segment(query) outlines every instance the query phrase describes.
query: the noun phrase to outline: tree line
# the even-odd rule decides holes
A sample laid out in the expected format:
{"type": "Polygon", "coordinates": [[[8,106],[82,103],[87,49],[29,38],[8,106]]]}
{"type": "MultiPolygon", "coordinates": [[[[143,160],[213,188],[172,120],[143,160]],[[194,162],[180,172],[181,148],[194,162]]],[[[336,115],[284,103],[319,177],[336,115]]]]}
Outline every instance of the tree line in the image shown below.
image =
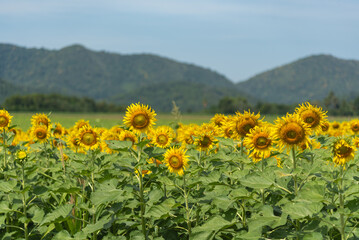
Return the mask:
{"type": "MultiPolygon", "coordinates": [[[[240,96],[236,97],[225,97],[220,100],[217,105],[213,106],[208,111],[213,114],[214,113],[233,114],[236,112],[241,112],[250,110],[254,112],[259,112],[263,114],[267,114],[284,115],[288,112],[293,112],[299,103],[297,104],[289,104],[275,103],[256,101],[258,102],[251,103],[245,98],[240,96]]],[[[328,115],[335,116],[359,116],[359,96],[352,98],[341,98],[336,96],[334,92],[330,92],[323,100],[319,101],[310,101],[311,103],[320,107],[325,111],[328,111],[328,115]]]]}
{"type": "Polygon", "coordinates": [[[6,98],[1,107],[5,108],[9,111],[41,111],[74,112],[121,112],[125,111],[125,107],[118,105],[101,101],[98,102],[90,98],[86,97],[65,96],[58,94],[30,94],[28,95],[14,95],[10,97],[6,98]]]}

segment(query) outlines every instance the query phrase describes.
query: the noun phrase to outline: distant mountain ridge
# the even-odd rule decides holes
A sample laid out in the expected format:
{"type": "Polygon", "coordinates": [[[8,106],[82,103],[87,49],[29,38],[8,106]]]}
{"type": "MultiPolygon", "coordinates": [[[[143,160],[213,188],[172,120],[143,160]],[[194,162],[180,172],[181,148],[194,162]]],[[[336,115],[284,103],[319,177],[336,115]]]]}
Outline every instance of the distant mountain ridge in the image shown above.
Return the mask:
{"type": "MultiPolygon", "coordinates": [[[[170,94],[182,94],[181,98],[186,99],[187,91],[179,92],[183,88],[171,89],[170,84],[182,82],[188,89],[198,89],[197,97],[201,98],[200,88],[205,87],[209,96],[206,100],[208,105],[216,104],[219,99],[229,94],[237,95],[241,93],[235,89],[235,85],[224,76],[212,70],[186,63],[182,63],[166,58],[150,54],[142,54],[124,55],[99,51],[92,51],[80,45],[73,45],[57,50],[51,50],[19,47],[11,44],[0,44],[0,78],[9,83],[20,88],[26,88],[28,92],[49,93],[58,93],[68,95],[85,96],[100,100],[105,100],[120,104],[127,104],[147,99],[146,103],[165,111],[171,110],[172,104],[170,94]],[[165,97],[155,93],[159,89],[165,85],[168,90],[165,97]],[[148,94],[154,96],[149,99],[148,94]],[[151,89],[150,93],[145,91],[151,89]],[[169,101],[165,103],[162,99],[169,101]],[[157,89],[152,88],[157,85],[157,89]]],[[[194,100],[191,96],[192,101],[182,101],[181,108],[193,111],[198,111],[204,108],[203,102],[194,100]]]]}
{"type": "Polygon", "coordinates": [[[300,59],[291,63],[273,69],[257,75],[243,82],[238,83],[237,86],[244,91],[263,101],[279,103],[299,103],[310,100],[322,100],[332,91],[337,96],[343,97],[359,95],[359,61],[355,60],[343,60],[330,55],[314,55],[300,59]]]}
{"type": "Polygon", "coordinates": [[[7,97],[16,94],[43,93],[54,93],[82,97],[88,97],[98,100],[103,100],[124,106],[134,102],[140,102],[149,105],[157,111],[170,112],[173,99],[183,112],[197,112],[218,104],[219,100],[225,97],[244,97],[253,102],[257,100],[268,102],[288,104],[300,103],[311,100],[323,100],[332,90],[337,97],[359,96],[359,60],[343,60],[330,55],[312,55],[259,74],[243,82],[235,84],[219,73],[209,69],[186,63],[182,63],[171,59],[150,54],[138,54],[126,55],[101,51],[92,51],[80,45],[73,45],[57,50],[52,50],[21,47],[9,44],[0,44],[0,104],[7,97]]]}

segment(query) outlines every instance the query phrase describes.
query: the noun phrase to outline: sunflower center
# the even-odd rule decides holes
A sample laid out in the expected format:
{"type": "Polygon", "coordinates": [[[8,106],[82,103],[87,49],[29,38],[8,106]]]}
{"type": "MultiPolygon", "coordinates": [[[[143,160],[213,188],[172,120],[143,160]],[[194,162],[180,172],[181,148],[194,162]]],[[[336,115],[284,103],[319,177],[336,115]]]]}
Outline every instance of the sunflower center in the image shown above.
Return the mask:
{"type": "Polygon", "coordinates": [[[182,163],[181,159],[180,159],[176,156],[172,156],[169,160],[169,162],[168,160],[170,166],[175,169],[180,169],[182,167],[182,163]]]}
{"type": "Polygon", "coordinates": [[[260,147],[265,146],[269,145],[268,144],[268,139],[265,137],[259,137],[256,141],[256,145],[260,147]]]}
{"type": "Polygon", "coordinates": [[[339,128],[339,124],[338,123],[334,123],[333,126],[334,129],[338,129],[339,128]]]}
{"type": "Polygon", "coordinates": [[[134,140],[130,137],[126,137],[125,136],[124,141],[129,141],[134,142],[134,140]]]}
{"type": "Polygon", "coordinates": [[[352,127],[352,130],[355,132],[359,131],[359,125],[358,124],[354,124],[352,127]]]}
{"type": "Polygon", "coordinates": [[[46,132],[47,131],[40,130],[36,132],[36,137],[39,139],[45,139],[47,135],[46,132]]]}
{"type": "Polygon", "coordinates": [[[94,145],[96,142],[96,138],[93,133],[89,132],[87,132],[83,134],[82,138],[82,142],[86,145],[94,145]]]}
{"type": "Polygon", "coordinates": [[[308,123],[313,123],[315,119],[314,118],[310,116],[310,117],[305,118],[305,122],[308,123]]]}
{"type": "Polygon", "coordinates": [[[7,126],[9,122],[8,118],[4,117],[5,116],[0,116],[0,127],[6,127],[7,126]]]}
{"type": "Polygon", "coordinates": [[[200,142],[201,147],[206,147],[210,146],[211,142],[212,143],[211,139],[207,136],[204,136],[200,142]]]}
{"type": "Polygon", "coordinates": [[[325,132],[329,130],[329,125],[323,125],[320,127],[323,129],[321,130],[325,132]]]}
{"type": "Polygon", "coordinates": [[[293,130],[289,130],[291,131],[288,131],[286,135],[287,137],[287,138],[291,139],[295,139],[297,136],[297,132],[293,130]]]}
{"type": "Polygon", "coordinates": [[[249,132],[252,127],[253,129],[253,126],[249,123],[243,126],[243,130],[248,133],[249,132]]]}
{"type": "Polygon", "coordinates": [[[348,155],[350,152],[350,148],[346,146],[341,146],[337,149],[337,153],[340,155],[348,155]]]}
{"type": "Polygon", "coordinates": [[[133,126],[136,128],[144,128],[149,124],[149,120],[148,116],[142,113],[140,113],[135,116],[134,115],[133,122],[133,126]]]}
{"type": "Polygon", "coordinates": [[[163,145],[167,144],[168,140],[167,136],[166,136],[162,134],[157,137],[157,141],[158,143],[163,145]]]}

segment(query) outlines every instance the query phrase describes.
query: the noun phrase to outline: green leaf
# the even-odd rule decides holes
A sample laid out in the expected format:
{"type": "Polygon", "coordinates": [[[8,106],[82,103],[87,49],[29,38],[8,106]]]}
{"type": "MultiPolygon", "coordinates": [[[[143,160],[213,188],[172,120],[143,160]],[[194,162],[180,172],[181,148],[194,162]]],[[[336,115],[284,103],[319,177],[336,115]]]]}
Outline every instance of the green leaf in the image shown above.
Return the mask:
{"type": "Polygon", "coordinates": [[[16,186],[17,185],[17,181],[15,180],[11,180],[7,181],[1,181],[0,184],[0,191],[6,193],[12,192],[16,186]]]}
{"type": "Polygon", "coordinates": [[[312,202],[314,203],[307,201],[309,202],[292,202],[285,204],[282,208],[283,212],[288,214],[293,219],[298,219],[303,218],[309,216],[311,217],[313,214],[317,213],[322,209],[323,205],[322,203],[316,202],[312,202]]]}
{"type": "Polygon", "coordinates": [[[240,182],[243,186],[250,187],[254,189],[262,189],[269,188],[272,184],[268,179],[263,177],[256,174],[250,174],[252,175],[248,175],[241,179],[240,182]]]}
{"type": "Polygon", "coordinates": [[[232,222],[234,223],[228,221],[220,216],[217,215],[212,218],[204,223],[203,225],[193,228],[193,233],[204,232],[216,232],[220,230],[225,229],[236,223],[232,222]]]}
{"type": "Polygon", "coordinates": [[[133,143],[131,141],[127,141],[111,140],[106,140],[106,143],[107,145],[110,149],[123,151],[129,149],[132,145],[133,143]]]}
{"type": "Polygon", "coordinates": [[[94,224],[88,224],[82,231],[83,233],[87,235],[91,233],[95,232],[102,229],[107,229],[108,227],[104,226],[111,220],[109,215],[108,215],[104,217],[103,217],[94,224]]]}
{"type": "Polygon", "coordinates": [[[153,217],[157,219],[158,219],[169,214],[172,208],[176,203],[174,199],[170,198],[169,198],[165,200],[165,201],[158,205],[154,205],[149,208],[145,215],[147,217],[153,217]]]}
{"type": "Polygon", "coordinates": [[[67,204],[59,207],[50,213],[48,213],[42,221],[40,225],[44,225],[53,222],[58,222],[55,220],[58,220],[60,218],[66,218],[70,213],[73,207],[73,205],[71,204],[67,204]]]}

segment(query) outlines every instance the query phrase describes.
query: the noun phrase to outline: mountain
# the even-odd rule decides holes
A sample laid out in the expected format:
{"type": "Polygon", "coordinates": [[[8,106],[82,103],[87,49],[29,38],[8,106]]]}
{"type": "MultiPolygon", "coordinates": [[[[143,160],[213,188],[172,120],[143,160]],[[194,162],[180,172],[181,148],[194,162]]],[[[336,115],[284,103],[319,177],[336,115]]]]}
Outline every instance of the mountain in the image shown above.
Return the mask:
{"type": "Polygon", "coordinates": [[[17,86],[4,80],[0,78],[0,102],[3,102],[6,98],[16,94],[27,94],[29,91],[30,90],[24,87],[18,86],[17,86]]]}
{"type": "Polygon", "coordinates": [[[172,100],[178,99],[181,104],[177,104],[182,110],[196,111],[204,109],[202,101],[207,101],[209,105],[216,104],[220,98],[230,94],[237,95],[241,92],[234,89],[236,85],[222,75],[212,70],[190,64],[178,62],[170,59],[150,54],[141,54],[125,55],[99,51],[92,51],[80,45],[73,45],[57,50],[26,48],[8,44],[0,44],[0,78],[19,90],[26,88],[29,92],[44,93],[59,93],[59,94],[90,97],[97,100],[104,100],[119,104],[127,104],[140,101],[145,104],[152,104],[152,108],[159,111],[167,111],[172,105],[172,100]]]}
{"type": "Polygon", "coordinates": [[[263,101],[279,103],[300,103],[309,100],[323,100],[332,90],[338,97],[352,96],[359,95],[359,61],[353,60],[343,60],[330,55],[313,55],[265,72],[257,75],[243,82],[238,83],[237,87],[242,90],[263,101]]]}

